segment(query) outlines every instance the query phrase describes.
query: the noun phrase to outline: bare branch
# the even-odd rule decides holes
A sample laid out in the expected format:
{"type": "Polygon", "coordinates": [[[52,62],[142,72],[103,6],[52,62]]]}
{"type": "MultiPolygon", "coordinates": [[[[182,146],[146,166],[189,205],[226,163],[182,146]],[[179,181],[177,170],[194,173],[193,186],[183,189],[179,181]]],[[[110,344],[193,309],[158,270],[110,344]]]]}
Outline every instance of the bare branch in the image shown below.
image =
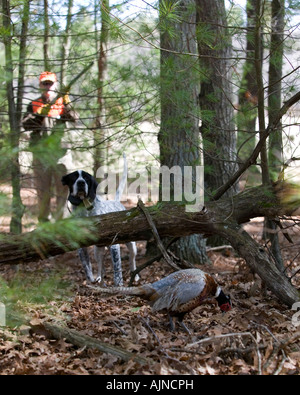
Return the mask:
{"type": "Polygon", "coordinates": [[[300,92],[295,93],[289,100],[284,103],[273,122],[269,124],[265,131],[261,134],[260,139],[251,155],[249,157],[244,163],[229,180],[216,191],[212,198],[213,200],[217,200],[221,198],[226,191],[235,184],[238,179],[249,167],[255,163],[269,135],[275,130],[276,130],[277,126],[281,119],[293,105],[297,103],[300,99],[300,92]]]}

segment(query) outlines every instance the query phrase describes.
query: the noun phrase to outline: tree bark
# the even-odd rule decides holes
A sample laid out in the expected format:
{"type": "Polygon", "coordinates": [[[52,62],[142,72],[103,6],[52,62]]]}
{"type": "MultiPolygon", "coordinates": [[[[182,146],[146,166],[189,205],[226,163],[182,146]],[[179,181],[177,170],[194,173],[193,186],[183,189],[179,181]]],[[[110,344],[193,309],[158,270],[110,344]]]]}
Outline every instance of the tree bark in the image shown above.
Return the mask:
{"type": "MultiPolygon", "coordinates": [[[[246,58],[247,58],[243,67],[243,74],[238,96],[239,98],[239,106],[237,116],[238,135],[237,136],[238,156],[241,160],[245,160],[253,151],[255,147],[255,143],[257,111],[257,87],[254,63],[254,52],[255,48],[254,43],[254,34],[255,18],[256,0],[247,0],[246,10],[247,12],[247,23],[246,46],[246,58]]],[[[255,170],[250,169],[250,173],[255,170]]]]}
{"type": "MultiPolygon", "coordinates": [[[[9,137],[11,148],[14,153],[12,158],[10,170],[13,196],[12,197],[12,215],[10,225],[10,229],[11,233],[18,234],[22,232],[22,218],[24,211],[20,192],[21,188],[20,179],[21,181],[19,158],[20,119],[21,117],[22,97],[23,91],[24,69],[24,61],[26,36],[21,38],[20,51],[20,58],[19,83],[22,85],[18,85],[17,106],[15,102],[13,82],[13,65],[12,42],[12,27],[10,9],[10,2],[7,0],[3,0],[2,4],[3,20],[3,26],[6,31],[6,34],[4,39],[5,51],[5,74],[9,121],[10,130],[9,137]]],[[[24,2],[24,9],[22,21],[22,31],[26,34],[28,23],[29,1],[24,2]]]]}
{"type": "MultiPolygon", "coordinates": [[[[264,135],[266,127],[265,120],[264,88],[263,77],[262,61],[263,49],[263,42],[262,38],[263,32],[262,20],[264,13],[264,9],[265,3],[261,0],[256,0],[256,21],[254,38],[255,46],[255,62],[254,60],[255,67],[258,98],[257,96],[259,131],[260,141],[263,141],[262,136],[264,135]]],[[[267,185],[270,181],[268,162],[267,149],[266,141],[264,141],[261,146],[261,150],[260,155],[261,161],[262,183],[267,185]]]]}
{"type": "MultiPolygon", "coordinates": [[[[104,88],[105,81],[107,78],[107,56],[109,32],[109,13],[110,7],[109,0],[103,0],[100,5],[101,19],[101,27],[100,40],[98,40],[96,32],[96,48],[98,55],[97,63],[98,69],[98,78],[97,85],[98,83],[97,94],[97,109],[94,136],[94,162],[93,167],[94,175],[96,176],[98,168],[105,164],[107,150],[108,148],[108,142],[99,143],[105,141],[106,130],[105,129],[105,111],[104,88]]],[[[95,13],[97,16],[97,8],[99,5],[95,1],[95,13]]],[[[96,20],[95,23],[95,30],[97,30],[96,26],[96,20]]]]}
{"type": "MultiPolygon", "coordinates": [[[[227,181],[237,168],[236,147],[236,134],[235,129],[232,84],[232,68],[229,60],[232,47],[227,22],[224,0],[196,0],[197,12],[197,33],[201,83],[201,90],[199,96],[199,102],[201,114],[201,125],[200,130],[203,143],[205,194],[210,200],[212,192],[216,190],[227,181]]],[[[221,237],[215,236],[208,239],[207,243],[214,246],[225,244],[221,237]]],[[[238,182],[226,192],[228,197],[238,192],[238,182]]]]}
{"type": "MultiPolygon", "coordinates": [[[[194,0],[184,0],[178,1],[172,0],[168,5],[173,7],[174,19],[169,14],[165,13],[163,8],[166,4],[163,0],[160,5],[160,29],[161,51],[161,82],[160,86],[161,108],[161,122],[158,137],[161,165],[170,168],[174,166],[179,166],[183,172],[184,166],[192,166],[194,171],[196,166],[201,164],[200,151],[199,114],[197,97],[199,93],[200,84],[198,71],[194,57],[183,54],[186,53],[197,54],[196,35],[196,12],[194,0]]],[[[205,263],[208,259],[205,248],[205,240],[199,235],[194,235],[188,238],[182,238],[172,246],[172,250],[179,258],[188,260],[192,263],[205,263]]],[[[173,199],[174,185],[171,178],[171,199],[173,199]]],[[[193,190],[197,181],[193,180],[193,190]]],[[[184,184],[184,177],[182,177],[182,187],[184,184]]]]}
{"type": "MultiPolygon", "coordinates": [[[[236,146],[236,139],[232,87],[232,68],[229,60],[232,47],[227,22],[224,0],[196,0],[197,14],[197,33],[201,78],[201,90],[199,96],[199,102],[201,114],[201,134],[203,142],[205,174],[205,190],[207,197],[211,199],[211,193],[227,182],[230,177],[237,169],[236,146]]],[[[233,195],[238,189],[237,182],[226,192],[227,196],[233,195]]]]}
{"type": "MultiPolygon", "coordinates": [[[[284,0],[272,0],[272,27],[270,48],[269,71],[268,102],[268,112],[269,122],[273,121],[281,107],[281,96],[282,88],[281,84],[283,60],[284,24],[285,7],[284,0]]],[[[282,129],[282,122],[280,121],[276,129],[270,136],[269,141],[269,150],[268,154],[269,162],[270,176],[273,181],[277,180],[283,165],[283,152],[282,129]]],[[[284,266],[279,244],[278,233],[276,232],[277,226],[272,220],[266,219],[265,222],[265,232],[266,240],[270,240],[271,244],[271,250],[276,260],[278,269],[282,271],[284,270],[284,266]]]]}
{"type": "MultiPolygon", "coordinates": [[[[281,82],[282,74],[284,43],[284,21],[285,9],[284,0],[272,0],[272,27],[270,49],[269,71],[268,75],[269,79],[268,94],[268,112],[269,122],[273,121],[281,107],[282,99],[281,101],[282,84],[281,82]]],[[[276,129],[269,138],[269,155],[270,173],[272,181],[276,181],[283,165],[283,153],[282,130],[282,122],[279,122],[276,129]]]]}
{"type": "MultiPolygon", "coordinates": [[[[273,186],[262,186],[250,189],[231,198],[223,198],[216,202],[209,202],[204,210],[200,212],[186,212],[184,205],[166,204],[148,208],[150,214],[160,237],[169,237],[196,234],[210,235],[217,234],[229,241],[241,257],[245,259],[250,268],[258,274],[272,292],[283,302],[289,306],[300,299],[299,291],[294,288],[288,279],[276,267],[264,248],[251,238],[239,225],[255,217],[266,216],[270,218],[285,215],[292,215],[300,204],[300,200],[285,199],[289,196],[295,196],[295,187],[285,183],[278,183],[273,186]]],[[[86,237],[75,244],[73,240],[69,240],[65,238],[66,229],[70,229],[70,221],[79,220],[75,218],[60,221],[61,226],[56,227],[56,238],[46,237],[40,230],[17,236],[6,236],[0,244],[0,264],[12,264],[37,261],[42,258],[57,255],[77,248],[94,244],[105,246],[115,243],[122,243],[135,240],[149,240],[152,236],[152,231],[144,214],[137,207],[127,211],[116,212],[90,218],[81,218],[81,228],[86,229],[86,237]]]]}
{"type": "Polygon", "coordinates": [[[292,286],[288,278],[281,273],[273,263],[270,263],[270,258],[264,248],[259,246],[250,235],[238,226],[235,225],[229,226],[223,229],[223,237],[230,242],[233,247],[240,256],[245,258],[246,262],[253,272],[257,273],[263,281],[267,280],[266,284],[271,291],[284,303],[289,306],[292,306],[296,301],[300,300],[300,295],[298,290],[292,286]]]}
{"type": "Polygon", "coordinates": [[[73,0],[68,0],[68,9],[66,22],[66,26],[65,30],[63,34],[61,52],[61,61],[60,74],[61,72],[60,79],[61,83],[64,87],[67,83],[66,72],[68,64],[68,60],[69,56],[71,42],[70,33],[71,28],[72,24],[72,16],[73,4],[73,0]]]}
{"type": "Polygon", "coordinates": [[[45,71],[51,71],[49,56],[49,34],[50,28],[49,23],[48,0],[44,0],[44,30],[43,47],[44,63],[44,67],[45,71]]]}

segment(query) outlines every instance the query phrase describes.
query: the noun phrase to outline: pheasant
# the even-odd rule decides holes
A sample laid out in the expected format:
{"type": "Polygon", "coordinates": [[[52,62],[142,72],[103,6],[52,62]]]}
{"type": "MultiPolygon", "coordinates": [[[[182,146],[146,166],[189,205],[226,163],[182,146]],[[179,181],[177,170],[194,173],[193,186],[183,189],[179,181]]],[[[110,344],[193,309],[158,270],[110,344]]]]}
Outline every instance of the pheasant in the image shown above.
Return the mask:
{"type": "Polygon", "coordinates": [[[224,313],[231,309],[230,295],[225,295],[214,279],[210,274],[206,273],[199,269],[185,269],[173,273],[164,278],[153,283],[143,285],[136,287],[117,287],[105,288],[89,286],[92,289],[102,293],[117,294],[137,296],[149,301],[153,311],[161,312],[165,312],[169,315],[171,331],[175,330],[174,329],[173,317],[177,318],[178,323],[189,333],[190,333],[183,321],[185,314],[192,311],[206,300],[212,298],[216,299],[220,308],[224,313]]]}

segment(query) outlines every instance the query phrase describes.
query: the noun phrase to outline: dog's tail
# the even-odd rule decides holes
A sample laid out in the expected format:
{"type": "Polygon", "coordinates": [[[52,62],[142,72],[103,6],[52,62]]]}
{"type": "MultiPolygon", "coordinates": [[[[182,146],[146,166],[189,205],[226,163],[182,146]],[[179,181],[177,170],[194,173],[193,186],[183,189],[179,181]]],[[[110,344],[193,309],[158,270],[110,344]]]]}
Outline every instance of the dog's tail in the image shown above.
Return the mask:
{"type": "Polygon", "coordinates": [[[115,201],[120,201],[121,199],[122,194],[127,181],[127,174],[128,170],[126,156],[124,152],[123,155],[124,162],[123,173],[122,178],[120,182],[120,183],[116,192],[115,199],[115,201]]]}

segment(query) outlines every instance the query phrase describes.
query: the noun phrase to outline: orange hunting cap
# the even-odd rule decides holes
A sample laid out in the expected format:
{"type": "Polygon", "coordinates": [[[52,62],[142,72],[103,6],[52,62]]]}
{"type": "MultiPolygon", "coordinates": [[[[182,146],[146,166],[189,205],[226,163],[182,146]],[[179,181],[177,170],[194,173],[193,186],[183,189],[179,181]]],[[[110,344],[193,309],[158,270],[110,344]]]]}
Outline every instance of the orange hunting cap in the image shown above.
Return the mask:
{"type": "Polygon", "coordinates": [[[45,71],[40,74],[39,80],[40,82],[47,81],[57,82],[57,78],[56,74],[51,72],[45,71]]]}

